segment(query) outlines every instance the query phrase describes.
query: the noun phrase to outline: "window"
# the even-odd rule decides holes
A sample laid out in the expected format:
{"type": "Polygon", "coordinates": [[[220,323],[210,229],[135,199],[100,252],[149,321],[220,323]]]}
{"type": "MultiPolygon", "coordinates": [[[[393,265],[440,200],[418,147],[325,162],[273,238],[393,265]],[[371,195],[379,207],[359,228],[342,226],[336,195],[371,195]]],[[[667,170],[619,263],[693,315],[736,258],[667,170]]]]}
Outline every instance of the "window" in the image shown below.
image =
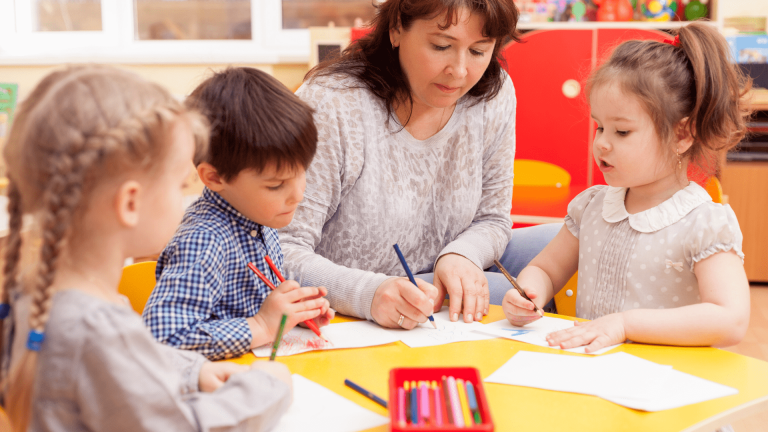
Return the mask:
{"type": "Polygon", "coordinates": [[[341,30],[358,22],[367,22],[374,16],[376,0],[0,0],[0,16],[7,18],[0,30],[0,64],[54,64],[79,62],[154,63],[164,64],[171,63],[251,63],[256,64],[307,63],[311,54],[309,27],[326,26],[332,21],[341,30]]]}
{"type": "Polygon", "coordinates": [[[313,26],[326,26],[332,23],[336,26],[351,27],[369,21],[374,17],[375,9],[371,0],[282,0],[282,28],[287,29],[301,29],[313,26]]]}
{"type": "Polygon", "coordinates": [[[141,40],[199,40],[252,39],[251,8],[251,0],[134,0],[136,15],[136,39],[141,40]]]}

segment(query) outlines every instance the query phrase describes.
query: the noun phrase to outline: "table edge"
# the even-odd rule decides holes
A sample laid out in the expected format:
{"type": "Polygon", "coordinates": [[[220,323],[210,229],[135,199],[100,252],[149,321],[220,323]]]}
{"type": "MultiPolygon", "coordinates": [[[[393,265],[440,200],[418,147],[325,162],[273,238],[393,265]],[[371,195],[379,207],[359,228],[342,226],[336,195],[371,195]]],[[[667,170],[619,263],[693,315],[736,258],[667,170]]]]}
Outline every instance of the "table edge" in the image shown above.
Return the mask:
{"type": "Polygon", "coordinates": [[[693,425],[680,432],[710,432],[718,428],[766,410],[768,410],[768,396],[764,396],[760,398],[752,400],[727,410],[693,425]]]}

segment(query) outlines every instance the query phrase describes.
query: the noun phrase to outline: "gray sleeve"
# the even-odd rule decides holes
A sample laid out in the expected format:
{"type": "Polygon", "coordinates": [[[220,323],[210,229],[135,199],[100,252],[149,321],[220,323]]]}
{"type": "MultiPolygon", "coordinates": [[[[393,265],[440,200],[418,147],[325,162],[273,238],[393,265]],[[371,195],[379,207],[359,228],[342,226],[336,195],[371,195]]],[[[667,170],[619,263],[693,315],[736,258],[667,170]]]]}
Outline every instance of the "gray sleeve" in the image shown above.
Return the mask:
{"type": "Polygon", "coordinates": [[[516,139],[515,134],[516,96],[511,80],[505,73],[505,81],[498,95],[492,100],[486,103],[484,114],[484,132],[485,136],[482,177],[482,192],[481,199],[472,222],[457,238],[442,249],[435,262],[445,254],[453,253],[466,257],[481,269],[489,268],[493,264],[493,260],[501,257],[512,235],[510,218],[513,184],[513,171],[516,139]]]}
{"type": "Polygon", "coordinates": [[[328,299],[332,307],[342,314],[373,320],[371,306],[375,292],[379,285],[390,277],[384,274],[350,268],[336,264],[315,252],[316,247],[320,243],[325,223],[333,217],[344,195],[345,188],[352,187],[360,172],[345,166],[345,159],[352,154],[363,161],[362,150],[344,134],[344,122],[337,110],[338,103],[349,103],[349,96],[343,97],[334,90],[317,85],[305,85],[296,93],[315,110],[315,121],[318,131],[318,150],[306,174],[307,184],[304,200],[300,203],[293,220],[289,225],[278,232],[285,259],[285,267],[289,277],[296,280],[303,286],[325,286],[328,290],[328,299]]]}
{"type": "Polygon", "coordinates": [[[172,367],[180,376],[180,389],[182,393],[191,393],[199,390],[199,374],[202,367],[208,360],[202,355],[194,351],[182,350],[168,346],[164,344],[160,344],[156,347],[161,350],[172,367]]]}
{"type": "Polygon", "coordinates": [[[182,392],[190,390],[193,370],[199,371],[200,357],[171,354],[157,343],[136,316],[135,321],[108,313],[98,313],[88,317],[81,359],[74,371],[77,377],[77,398],[82,422],[89,430],[132,431],[140,430],[153,431],[215,430],[220,431],[267,430],[275,424],[287,409],[291,399],[290,388],[276,378],[259,371],[251,371],[233,376],[225,385],[214,393],[182,392]],[[175,369],[174,365],[183,365],[182,374],[175,369]]]}

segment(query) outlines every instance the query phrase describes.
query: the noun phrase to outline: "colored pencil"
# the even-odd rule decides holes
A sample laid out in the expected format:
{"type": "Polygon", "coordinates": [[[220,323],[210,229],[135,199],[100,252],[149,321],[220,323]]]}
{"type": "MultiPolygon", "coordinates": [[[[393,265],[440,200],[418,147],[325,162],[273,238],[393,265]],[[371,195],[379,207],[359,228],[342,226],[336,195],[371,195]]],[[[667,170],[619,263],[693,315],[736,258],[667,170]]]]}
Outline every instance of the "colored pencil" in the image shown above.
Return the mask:
{"type": "MultiPolygon", "coordinates": [[[[393,245],[393,246],[404,269],[411,283],[418,288],[418,284],[417,284],[413,275],[397,243],[393,245]]],[[[428,317],[429,320],[435,329],[438,329],[431,313],[428,317]]]]}
{"type": "Polygon", "coordinates": [[[405,381],[403,387],[404,387],[406,408],[406,416],[407,422],[411,422],[412,415],[411,412],[411,400],[410,383],[407,381],[405,381]]]}
{"type": "Polygon", "coordinates": [[[514,278],[508,272],[498,260],[494,260],[494,263],[499,269],[502,273],[509,281],[522,297],[527,300],[534,304],[534,310],[543,318],[543,313],[541,309],[529,298],[523,289],[519,286],[514,278]]]}
{"type": "Polygon", "coordinates": [[[446,376],[442,376],[442,381],[441,386],[442,384],[443,400],[444,404],[446,413],[447,424],[455,424],[453,416],[452,407],[448,383],[446,376]]]}
{"type": "Polygon", "coordinates": [[[442,410],[440,402],[440,397],[437,382],[433,380],[432,383],[432,392],[434,403],[434,418],[433,423],[437,426],[442,426],[443,422],[442,414],[442,410]]]}
{"type": "Polygon", "coordinates": [[[388,409],[388,404],[383,399],[371,392],[363,388],[357,384],[348,379],[345,379],[344,384],[361,394],[367,397],[383,407],[388,409]]]}
{"type": "Polygon", "coordinates": [[[470,410],[473,416],[475,424],[481,424],[482,422],[480,415],[476,396],[473,384],[468,381],[465,382],[466,386],[467,396],[470,410]]]}
{"type": "MultiPolygon", "coordinates": [[[[248,268],[252,270],[271,290],[275,290],[276,288],[274,284],[252,263],[248,263],[248,268]]],[[[318,336],[325,340],[326,342],[330,342],[322,333],[314,321],[310,320],[307,320],[303,322],[310,329],[318,336]]],[[[271,260],[267,255],[265,259],[270,267],[275,273],[278,278],[283,283],[285,280],[281,274],[274,265],[271,260]]]]}
{"type": "Polygon", "coordinates": [[[449,376],[447,381],[452,413],[453,413],[454,424],[459,427],[464,427],[465,425],[464,419],[458,392],[457,389],[457,384],[455,379],[453,376],[449,376]]]}
{"type": "Polygon", "coordinates": [[[428,383],[423,380],[420,385],[420,420],[425,423],[429,423],[431,407],[430,406],[429,398],[428,383]]]}
{"type": "Polygon", "coordinates": [[[398,387],[398,420],[401,427],[406,425],[405,414],[405,392],[403,387],[398,387]]]}
{"type": "Polygon", "coordinates": [[[457,387],[457,391],[459,396],[459,400],[461,404],[461,409],[463,418],[465,425],[469,427],[473,424],[472,418],[470,412],[466,394],[466,390],[464,382],[461,378],[456,380],[457,387]]]}
{"type": "Polygon", "coordinates": [[[415,381],[411,381],[411,423],[418,426],[419,422],[418,401],[417,388],[415,381]]]}
{"type": "Polygon", "coordinates": [[[274,343],[270,357],[270,361],[274,361],[277,354],[278,348],[280,344],[283,332],[286,324],[287,318],[287,314],[283,314],[281,320],[280,326],[279,326],[276,338],[274,343]]]}

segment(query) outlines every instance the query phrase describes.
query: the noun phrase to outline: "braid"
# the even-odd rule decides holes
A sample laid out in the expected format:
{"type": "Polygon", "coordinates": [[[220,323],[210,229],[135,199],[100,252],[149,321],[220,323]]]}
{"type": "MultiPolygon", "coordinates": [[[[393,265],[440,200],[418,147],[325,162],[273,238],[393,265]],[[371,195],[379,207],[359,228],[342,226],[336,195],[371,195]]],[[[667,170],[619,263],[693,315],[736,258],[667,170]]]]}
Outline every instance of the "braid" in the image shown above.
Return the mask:
{"type": "MultiPolygon", "coordinates": [[[[2,286],[0,288],[0,303],[9,305],[10,301],[10,290],[15,288],[16,284],[18,264],[20,260],[22,239],[21,234],[22,219],[21,198],[19,191],[14,182],[11,182],[7,188],[9,223],[9,233],[6,239],[6,248],[5,265],[3,270],[4,278],[2,286]]],[[[5,376],[10,362],[10,358],[4,354],[10,351],[10,347],[5,347],[5,319],[0,319],[0,362],[0,395],[5,394],[5,376]]]]}

